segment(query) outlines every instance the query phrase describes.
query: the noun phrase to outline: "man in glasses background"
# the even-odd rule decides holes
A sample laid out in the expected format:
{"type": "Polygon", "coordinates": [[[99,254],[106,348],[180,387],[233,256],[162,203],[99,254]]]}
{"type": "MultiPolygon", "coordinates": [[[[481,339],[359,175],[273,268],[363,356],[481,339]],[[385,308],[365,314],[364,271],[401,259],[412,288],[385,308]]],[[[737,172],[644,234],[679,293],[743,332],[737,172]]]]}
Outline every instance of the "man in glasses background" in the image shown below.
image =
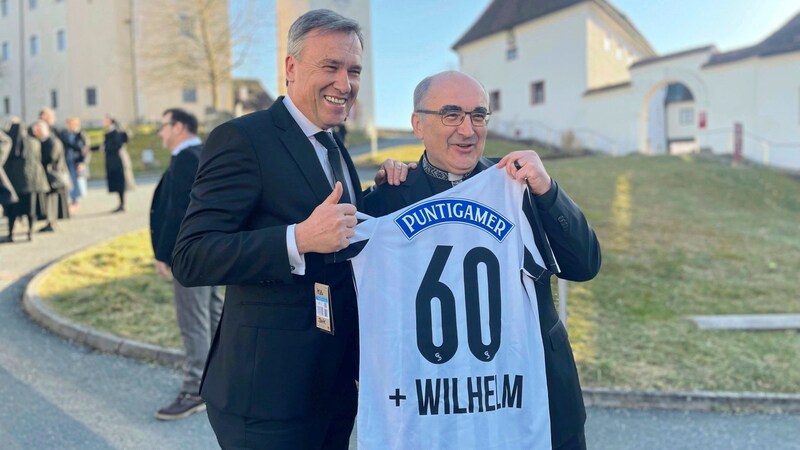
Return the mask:
{"type": "MultiPolygon", "coordinates": [[[[490,160],[483,157],[490,114],[488,96],[483,86],[474,78],[456,71],[447,71],[423,79],[414,91],[414,112],[411,118],[414,134],[424,142],[425,150],[416,169],[410,169],[406,181],[398,186],[382,185],[364,198],[365,213],[375,216],[386,215],[426,198],[445,191],[485,170],[503,169],[513,178],[527,186],[532,194],[534,206],[528,216],[532,230],[542,230],[535,240],[542,256],[551,254],[556,258],[547,267],[553,272],[558,272],[558,277],[574,281],[587,281],[599,272],[601,258],[599,244],[594,232],[578,207],[548,174],[539,156],[532,150],[510,152],[493,168],[490,160]]],[[[548,282],[541,292],[537,289],[539,320],[544,346],[552,446],[557,449],[585,449],[584,429],[585,413],[576,367],[563,324],[559,321],[548,282]]]]}
{"type": "Polygon", "coordinates": [[[223,306],[223,298],[221,286],[204,286],[186,287],[172,277],[172,256],[181,222],[189,205],[191,188],[198,168],[202,145],[198,132],[198,119],[192,114],[180,108],[171,108],[164,111],[158,133],[162,141],[163,147],[171,153],[170,162],[154,192],[150,215],[150,228],[156,273],[172,283],[176,310],[176,316],[184,345],[185,357],[182,365],[183,377],[180,392],[176,399],[156,412],[156,418],[160,420],[177,420],[206,409],[205,401],[199,396],[201,380],[208,352],[220,318],[223,306]]]}

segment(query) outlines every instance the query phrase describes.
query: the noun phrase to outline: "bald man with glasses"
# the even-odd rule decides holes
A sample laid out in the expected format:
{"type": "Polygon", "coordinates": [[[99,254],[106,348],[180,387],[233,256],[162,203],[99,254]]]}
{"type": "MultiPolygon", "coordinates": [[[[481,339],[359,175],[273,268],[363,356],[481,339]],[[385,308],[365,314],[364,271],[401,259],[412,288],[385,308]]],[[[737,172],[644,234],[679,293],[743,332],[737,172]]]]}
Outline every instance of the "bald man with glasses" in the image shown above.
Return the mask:
{"type": "MultiPolygon", "coordinates": [[[[547,263],[536,289],[539,319],[544,348],[552,447],[556,449],[585,449],[584,424],[586,416],[576,367],[564,325],[560,322],[554,305],[548,275],[556,274],[560,278],[575,281],[587,281],[598,273],[601,262],[600,247],[594,232],[578,207],[549,175],[536,152],[531,150],[510,152],[494,168],[491,161],[483,157],[490,115],[488,95],[482,85],[472,77],[456,71],[447,71],[425,78],[414,91],[414,112],[411,118],[414,134],[424,142],[425,150],[416,169],[409,170],[406,182],[398,186],[382,185],[364,198],[365,212],[373,216],[383,216],[449,189],[486,170],[505,170],[509,176],[528,186],[533,198],[527,208],[521,205],[531,224],[539,252],[547,263]]],[[[468,421],[470,415],[463,415],[461,420],[468,421]]]]}

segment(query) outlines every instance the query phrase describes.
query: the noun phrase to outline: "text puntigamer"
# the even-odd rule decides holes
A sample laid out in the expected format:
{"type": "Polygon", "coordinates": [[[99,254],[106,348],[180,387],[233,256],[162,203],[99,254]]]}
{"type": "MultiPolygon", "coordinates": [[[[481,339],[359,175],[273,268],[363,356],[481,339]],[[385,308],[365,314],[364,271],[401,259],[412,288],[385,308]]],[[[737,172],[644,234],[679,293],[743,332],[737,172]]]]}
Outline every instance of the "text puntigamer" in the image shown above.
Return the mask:
{"type": "Polygon", "coordinates": [[[502,215],[490,208],[477,202],[464,199],[441,199],[423,203],[405,211],[393,220],[400,228],[409,240],[425,229],[435,225],[452,222],[475,226],[487,232],[501,242],[515,225],[502,215]]]}

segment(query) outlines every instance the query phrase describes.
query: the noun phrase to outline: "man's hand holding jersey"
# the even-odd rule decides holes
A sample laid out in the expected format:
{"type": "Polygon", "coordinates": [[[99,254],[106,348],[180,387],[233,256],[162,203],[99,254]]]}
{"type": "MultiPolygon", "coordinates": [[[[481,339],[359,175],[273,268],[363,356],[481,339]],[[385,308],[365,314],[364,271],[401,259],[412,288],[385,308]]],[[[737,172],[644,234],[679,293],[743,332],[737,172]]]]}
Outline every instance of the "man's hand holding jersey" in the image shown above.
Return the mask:
{"type": "Polygon", "coordinates": [[[547,193],[551,186],[552,182],[551,178],[547,172],[538,154],[532,150],[523,150],[509,153],[498,162],[497,169],[505,169],[509,176],[521,183],[526,183],[533,194],[539,196],[547,193]]]}

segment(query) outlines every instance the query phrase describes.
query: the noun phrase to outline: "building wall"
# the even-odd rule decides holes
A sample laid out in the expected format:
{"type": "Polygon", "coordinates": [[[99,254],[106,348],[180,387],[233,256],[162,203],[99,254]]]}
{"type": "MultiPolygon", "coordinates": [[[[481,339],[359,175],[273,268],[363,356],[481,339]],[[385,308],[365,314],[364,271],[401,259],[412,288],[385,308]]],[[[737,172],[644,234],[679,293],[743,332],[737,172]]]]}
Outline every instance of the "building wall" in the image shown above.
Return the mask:
{"type": "Polygon", "coordinates": [[[620,83],[629,80],[628,64],[653,53],[631,36],[594,3],[586,2],[560,11],[514,28],[512,32],[517,49],[516,59],[507,60],[509,33],[499,33],[462,46],[457,50],[461,63],[461,70],[474,76],[484,83],[488,92],[500,91],[501,109],[492,113],[492,130],[505,135],[536,139],[557,144],[568,134],[575,136],[580,142],[587,141],[610,149],[615,145],[603,132],[587,128],[587,112],[583,104],[583,93],[588,89],[620,83]],[[531,83],[545,81],[545,101],[541,104],[531,104],[531,83]],[[617,48],[623,49],[617,59],[617,48]]]}
{"type": "Polygon", "coordinates": [[[25,65],[23,71],[27,90],[26,107],[27,111],[26,119],[31,120],[42,106],[50,106],[50,92],[54,90],[61,96],[66,93],[68,75],[63,71],[48,70],[50,66],[65,67],[67,62],[67,52],[56,50],[56,30],[66,28],[64,8],[62,3],[38,2],[37,9],[29,10],[27,1],[22,2],[24,9],[24,19],[25,65]],[[31,55],[31,36],[36,36],[38,40],[38,55],[31,55]]]}
{"type": "Polygon", "coordinates": [[[101,126],[103,116],[107,113],[126,125],[135,119],[131,51],[130,19],[131,15],[130,2],[59,2],[59,6],[64,9],[65,25],[67,32],[67,49],[66,56],[69,62],[57,66],[52,64],[43,70],[53,73],[58,72],[61,66],[67,75],[65,86],[70,101],[57,110],[60,123],[68,116],[78,116],[90,126],[101,126]],[[97,93],[97,104],[93,106],[88,105],[86,89],[94,86],[97,93]]]}
{"type": "Polygon", "coordinates": [[[579,6],[566,9],[513,29],[517,52],[515,59],[507,60],[508,38],[507,33],[498,33],[470,43],[458,49],[462,71],[475,77],[483,83],[489,93],[500,92],[500,108],[492,111],[490,127],[493,131],[512,136],[531,137],[542,140],[554,138],[553,134],[572,127],[583,120],[579,97],[585,88],[586,58],[585,42],[587,9],[579,6]],[[531,83],[545,81],[545,103],[531,104],[531,83]]]}
{"type": "Polygon", "coordinates": [[[372,51],[371,22],[371,10],[369,0],[276,0],[277,20],[277,36],[278,50],[277,54],[278,88],[278,95],[286,95],[285,74],[285,60],[287,53],[287,40],[289,28],[298,17],[308,11],[315,9],[330,9],[346,17],[356,20],[361,26],[365,41],[362,56],[362,71],[359,92],[356,106],[351,111],[347,124],[352,124],[357,128],[369,130],[375,130],[374,76],[372,51]]]}
{"type": "MultiPolygon", "coordinates": [[[[795,53],[760,59],[758,63],[756,97],[758,101],[755,108],[755,131],[760,138],[769,140],[768,157],[770,163],[800,169],[800,75],[800,53],[795,53]]],[[[763,151],[764,142],[754,142],[746,151],[748,156],[759,161],[763,151]]]]}
{"type": "MultiPolygon", "coordinates": [[[[19,19],[20,15],[19,8],[20,2],[8,2],[8,14],[0,17],[0,47],[6,42],[9,50],[9,61],[0,61],[0,118],[6,118],[4,107],[4,99],[9,98],[11,108],[10,115],[22,115],[21,97],[17,94],[21,90],[20,55],[24,50],[19,39],[21,23],[19,19]]],[[[4,125],[1,120],[0,126],[4,125]]]]}
{"type": "Polygon", "coordinates": [[[122,120],[133,118],[129,113],[132,103],[130,94],[129,35],[123,19],[129,16],[128,2],[51,2],[39,1],[36,9],[30,10],[27,2],[9,2],[9,17],[0,18],[0,41],[8,39],[12,44],[12,58],[10,70],[4,70],[0,84],[0,98],[10,95],[12,105],[11,116],[19,116],[29,122],[35,119],[42,106],[52,106],[51,92],[56,91],[57,103],[55,110],[61,123],[66,116],[77,115],[86,121],[99,123],[103,113],[119,111],[122,120]],[[93,107],[87,106],[85,88],[96,87],[98,104],[93,107]],[[57,33],[60,29],[64,31],[66,45],[62,51],[57,48],[57,33]],[[30,37],[34,35],[38,37],[39,54],[32,57],[30,37]],[[21,21],[19,4],[23,5],[21,21]]]}
{"type": "Polygon", "coordinates": [[[586,85],[588,89],[592,89],[629,81],[630,77],[628,68],[633,63],[645,57],[653,56],[653,52],[631,37],[617,22],[613,20],[594,3],[590,2],[583,7],[589,10],[586,22],[586,38],[587,60],[586,85]]]}
{"type": "MultiPolygon", "coordinates": [[[[179,16],[197,4],[192,0],[173,0],[166,8],[161,0],[136,0],[137,15],[136,28],[136,57],[137,75],[136,82],[139,91],[138,106],[140,116],[146,120],[159,119],[166,108],[179,107],[193,113],[199,118],[213,119],[215,115],[212,94],[207,72],[203,70],[177,76],[171,72],[169,64],[158,58],[163,54],[170,55],[170,50],[177,46],[196,49],[200,58],[202,54],[200,46],[184,42],[192,38],[181,35],[179,16]],[[184,101],[183,92],[185,88],[195,88],[196,98],[194,102],[184,101]]],[[[209,22],[212,46],[230,38],[228,6],[228,1],[216,1],[211,4],[210,15],[213,19],[209,22]]],[[[232,81],[229,73],[218,82],[217,91],[220,111],[233,113],[232,81]]],[[[232,57],[230,47],[221,46],[217,57],[218,63],[230,66],[232,57]]],[[[176,63],[175,71],[181,70],[177,66],[179,59],[175,57],[176,63]]]]}
{"type": "Polygon", "coordinates": [[[728,64],[710,67],[703,70],[703,74],[708,81],[712,106],[709,116],[709,131],[706,145],[718,152],[732,152],[733,125],[736,121],[742,123],[744,129],[743,150],[745,157],[761,162],[766,148],[769,163],[794,168],[800,168],[800,79],[796,76],[800,71],[800,53],[796,52],[767,58],[753,58],[728,64]]]}
{"type": "MultiPolygon", "coordinates": [[[[11,98],[11,116],[19,116],[29,122],[35,119],[41,106],[51,106],[51,91],[56,91],[58,103],[55,109],[60,124],[69,116],[79,116],[87,126],[99,126],[105,114],[110,114],[126,125],[137,120],[158,121],[165,107],[178,106],[185,107],[203,118],[211,96],[199,85],[196,105],[182,103],[182,88],[159,82],[151,82],[143,75],[148,69],[140,50],[144,48],[156,48],[169,53],[171,42],[165,42],[165,28],[147,28],[157,15],[142,14],[153,7],[163,12],[165,5],[154,0],[78,1],[52,1],[40,0],[36,8],[30,11],[27,1],[9,1],[9,15],[0,19],[0,42],[11,42],[11,61],[0,64],[0,119],[4,118],[3,97],[11,98]],[[30,35],[38,35],[40,53],[34,57],[30,55],[30,35]],[[97,105],[88,106],[86,89],[90,87],[96,88],[97,105]],[[65,50],[57,50],[57,30],[64,30],[66,42],[65,50]],[[137,52],[132,52],[132,26],[135,37],[137,52]],[[23,7],[20,21],[20,3],[23,7]],[[160,41],[152,41],[155,35],[160,41]]],[[[220,32],[227,32],[227,1],[214,3],[219,7],[214,24],[221,24],[220,32]]],[[[222,109],[233,110],[230,83],[220,87],[222,109]]]]}
{"type": "Polygon", "coordinates": [[[656,93],[666,85],[677,82],[686,85],[694,96],[694,124],[678,126],[679,103],[667,108],[669,139],[695,138],[700,149],[706,148],[718,153],[731,153],[733,149],[733,129],[736,122],[742,123],[744,129],[743,152],[748,159],[788,168],[800,169],[800,80],[794,75],[800,72],[800,52],[767,58],[753,58],[723,65],[703,67],[711,52],[702,52],[634,68],[631,72],[631,86],[585,97],[583,105],[587,113],[585,126],[611,139],[620,153],[640,151],[645,152],[649,149],[647,127],[647,105],[656,93]],[[706,126],[701,128],[699,122],[700,113],[706,115],[706,126]]]}
{"type": "MultiPolygon", "coordinates": [[[[603,36],[617,36],[618,42],[625,42],[613,21],[591,1],[516,27],[513,31],[518,49],[516,59],[507,61],[508,33],[497,33],[459,48],[461,70],[474,76],[484,83],[488,92],[500,91],[502,107],[492,115],[491,130],[512,137],[532,137],[558,145],[560,136],[571,133],[581,145],[614,154],[664,152],[664,148],[648,140],[653,120],[668,121],[669,139],[695,139],[697,149],[710,149],[717,153],[730,153],[732,149],[734,122],[742,123],[744,128],[744,155],[750,159],[788,168],[800,169],[800,64],[800,52],[764,58],[753,58],[718,66],[704,67],[715,50],[704,49],[621,70],[624,55],[617,61],[613,44],[607,52],[603,36]],[[680,83],[689,88],[693,96],[694,119],[692,124],[678,124],[678,115],[682,104],[655,111],[657,98],[663,98],[664,88],[672,83],[680,83]],[[530,83],[537,80],[546,80],[546,99],[543,105],[530,106],[530,83]],[[627,82],[612,89],[587,94],[586,90],[620,83],[627,82]],[[706,117],[704,127],[700,123],[700,116],[706,117]]],[[[648,55],[649,50],[630,39],[628,50],[632,61],[648,55]]]]}
{"type": "MultiPolygon", "coordinates": [[[[698,52],[681,57],[668,59],[632,68],[630,85],[622,89],[616,89],[603,93],[584,96],[582,106],[586,111],[586,121],[582,126],[604,136],[622,154],[633,152],[653,153],[658,151],[656,143],[648,142],[649,132],[652,128],[650,121],[653,98],[671,83],[682,83],[691,91],[695,101],[695,118],[700,111],[709,111],[709,84],[699,72],[711,52],[698,52]]],[[[704,134],[702,130],[697,130],[696,135],[702,148],[704,134]]]]}
{"type": "Polygon", "coordinates": [[[631,85],[614,90],[583,97],[581,104],[586,113],[586,122],[580,125],[585,131],[580,141],[584,146],[615,155],[622,155],[640,151],[637,136],[640,118],[644,113],[636,107],[639,101],[636,91],[631,85]]]}

